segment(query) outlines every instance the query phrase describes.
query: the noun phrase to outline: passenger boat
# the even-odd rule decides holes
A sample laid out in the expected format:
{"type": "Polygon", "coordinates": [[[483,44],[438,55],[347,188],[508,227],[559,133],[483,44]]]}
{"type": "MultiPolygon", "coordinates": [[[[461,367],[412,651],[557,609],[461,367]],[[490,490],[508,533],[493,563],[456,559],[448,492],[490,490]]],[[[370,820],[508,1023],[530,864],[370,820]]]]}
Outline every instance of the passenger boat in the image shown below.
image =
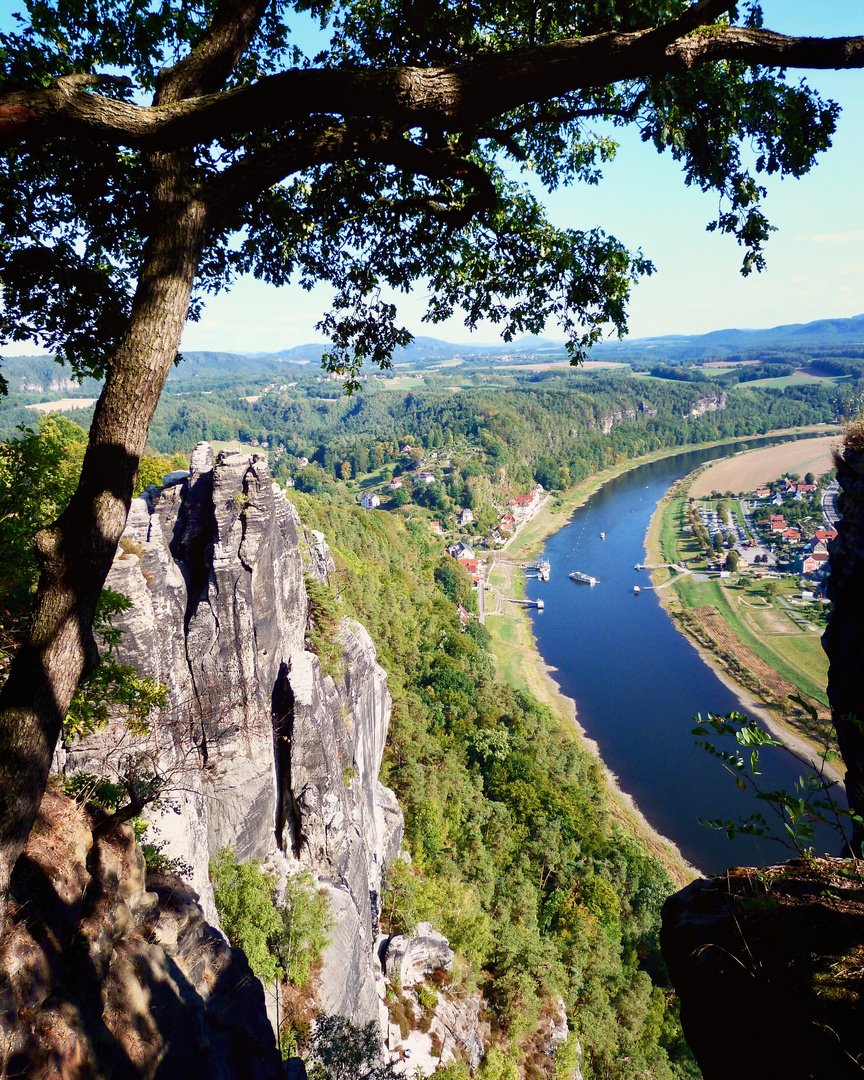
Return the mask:
{"type": "Polygon", "coordinates": [[[578,583],[588,584],[592,586],[596,584],[597,580],[595,577],[578,571],[574,571],[569,574],[570,579],[578,583]]]}

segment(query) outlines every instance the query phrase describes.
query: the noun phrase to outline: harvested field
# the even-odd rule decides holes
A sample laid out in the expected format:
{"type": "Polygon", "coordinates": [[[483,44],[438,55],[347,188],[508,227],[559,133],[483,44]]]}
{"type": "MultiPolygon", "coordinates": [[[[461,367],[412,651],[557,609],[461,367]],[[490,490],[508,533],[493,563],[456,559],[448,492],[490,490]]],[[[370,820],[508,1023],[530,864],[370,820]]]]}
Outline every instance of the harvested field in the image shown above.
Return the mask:
{"type": "Polygon", "coordinates": [[[68,398],[50,402],[31,404],[24,407],[43,414],[53,412],[68,411],[86,408],[96,403],[97,398],[68,398]]]}
{"type": "Polygon", "coordinates": [[[722,657],[730,657],[753,676],[757,684],[765,690],[778,701],[783,701],[787,696],[800,694],[799,689],[782,676],[761,659],[736,636],[715,605],[704,605],[690,609],[689,614],[704,636],[713,643],[722,657]]]}
{"type": "Polygon", "coordinates": [[[520,371],[543,371],[557,369],[587,370],[605,368],[625,368],[629,365],[616,362],[606,361],[585,361],[577,367],[566,361],[558,362],[527,364],[517,364],[495,365],[495,370],[520,371]]]}
{"type": "Polygon", "coordinates": [[[784,472],[795,472],[803,476],[810,471],[819,476],[833,469],[831,453],[841,445],[842,435],[838,433],[815,438],[810,438],[751,451],[721,460],[707,469],[697,478],[689,493],[696,498],[710,495],[715,490],[724,493],[728,491],[743,494],[779,478],[784,472]]]}

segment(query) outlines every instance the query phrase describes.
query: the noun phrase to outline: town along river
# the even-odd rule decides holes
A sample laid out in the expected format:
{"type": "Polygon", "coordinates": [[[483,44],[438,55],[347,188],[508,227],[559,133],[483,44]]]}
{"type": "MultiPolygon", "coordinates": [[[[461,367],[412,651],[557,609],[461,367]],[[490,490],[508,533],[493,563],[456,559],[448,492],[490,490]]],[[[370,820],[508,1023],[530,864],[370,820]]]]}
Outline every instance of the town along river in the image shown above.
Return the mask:
{"type": "MultiPolygon", "coordinates": [[[[654,828],[677,844],[687,860],[704,872],[721,872],[731,865],[763,865],[784,860],[794,854],[773,841],[745,836],[730,841],[725,833],[702,827],[696,818],[740,820],[759,810],[771,823],[772,809],[741,791],[719,761],[697,747],[691,731],[695,714],[744,712],[740,700],[720,679],[673,624],[654,591],[643,591],[650,582],[648,572],[633,569],[645,560],[644,538],[655,506],[673,482],[706,461],[780,440],[764,439],[689,452],[635,468],[604,485],[574,515],[571,522],[546,542],[544,555],[551,563],[551,582],[527,581],[527,597],[544,599],[544,611],[531,613],[538,649],[565,694],[575,699],[580,724],[598,745],[602,757],[654,828]],[[593,587],[568,580],[573,569],[600,579],[593,587]],[[637,584],[644,589],[638,597],[633,590],[637,584]]],[[[802,768],[782,749],[766,749],[761,752],[763,790],[785,789],[792,793],[802,768]]],[[[833,830],[821,826],[812,843],[818,853],[839,854],[843,843],[833,830]]],[[[713,740],[720,749],[738,748],[730,737],[713,740]]]]}

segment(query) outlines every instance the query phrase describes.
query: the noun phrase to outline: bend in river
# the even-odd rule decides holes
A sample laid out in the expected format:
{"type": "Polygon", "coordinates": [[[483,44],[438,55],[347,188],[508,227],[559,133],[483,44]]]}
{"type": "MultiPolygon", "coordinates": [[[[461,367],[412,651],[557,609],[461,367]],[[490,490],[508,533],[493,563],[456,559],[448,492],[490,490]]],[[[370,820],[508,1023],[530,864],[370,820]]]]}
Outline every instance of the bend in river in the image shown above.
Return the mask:
{"type": "MultiPolygon", "coordinates": [[[[786,860],[793,852],[769,840],[743,836],[730,841],[725,834],[699,825],[697,818],[738,820],[760,811],[771,821],[772,809],[741,792],[719,761],[695,746],[691,730],[696,713],[725,714],[743,705],[675,626],[652,590],[635,597],[633,586],[650,584],[647,571],[636,572],[634,565],[645,560],[644,540],[654,508],[672,483],[706,461],[782,440],[767,439],[696,450],[640,466],[608,482],[575,512],[571,522],[546,542],[544,557],[551,562],[551,584],[528,579],[526,596],[544,600],[545,610],[531,614],[539,651],[564,692],[576,701],[580,724],[598,745],[602,758],[656,830],[677,844],[685,858],[702,871],[721,872],[731,865],[761,865],[786,860]],[[574,569],[600,579],[595,587],[573,583],[567,577],[574,569]]],[[[802,768],[782,749],[762,751],[764,790],[793,790],[802,768]]],[[[817,853],[839,854],[843,843],[834,831],[822,826],[812,842],[817,853]]]]}

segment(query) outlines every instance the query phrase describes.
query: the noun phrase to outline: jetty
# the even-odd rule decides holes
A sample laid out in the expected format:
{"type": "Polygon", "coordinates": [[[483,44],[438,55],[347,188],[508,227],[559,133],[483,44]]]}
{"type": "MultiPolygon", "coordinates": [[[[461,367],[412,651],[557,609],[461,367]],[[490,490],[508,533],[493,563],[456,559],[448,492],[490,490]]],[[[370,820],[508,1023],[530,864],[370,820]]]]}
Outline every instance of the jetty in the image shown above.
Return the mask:
{"type": "Polygon", "coordinates": [[[544,602],[542,599],[534,600],[527,600],[516,599],[508,597],[502,598],[511,603],[530,608],[536,608],[539,610],[544,610],[544,602]]]}

